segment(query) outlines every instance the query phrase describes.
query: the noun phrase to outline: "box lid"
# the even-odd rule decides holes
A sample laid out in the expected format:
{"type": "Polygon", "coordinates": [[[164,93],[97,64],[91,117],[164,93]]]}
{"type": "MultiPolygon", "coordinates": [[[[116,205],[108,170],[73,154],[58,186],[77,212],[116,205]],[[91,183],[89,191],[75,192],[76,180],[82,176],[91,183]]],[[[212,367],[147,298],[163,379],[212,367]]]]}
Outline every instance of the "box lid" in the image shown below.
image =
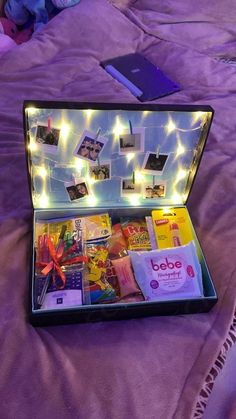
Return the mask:
{"type": "Polygon", "coordinates": [[[167,205],[186,204],[200,161],[213,117],[213,109],[209,106],[181,105],[117,104],[26,101],[24,105],[24,123],[29,174],[29,183],[34,209],[57,208],[118,207],[137,206],[146,207],[158,205],[167,205]]]}

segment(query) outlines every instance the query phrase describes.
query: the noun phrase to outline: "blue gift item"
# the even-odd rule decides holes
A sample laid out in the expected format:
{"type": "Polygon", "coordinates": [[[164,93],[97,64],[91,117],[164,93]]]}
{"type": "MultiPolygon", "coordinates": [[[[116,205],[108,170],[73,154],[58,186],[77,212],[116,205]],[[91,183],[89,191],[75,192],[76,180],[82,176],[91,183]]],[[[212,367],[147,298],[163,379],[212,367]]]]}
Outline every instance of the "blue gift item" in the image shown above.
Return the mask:
{"type": "MultiPolygon", "coordinates": [[[[35,325],[42,325],[159,315],[189,314],[209,311],[217,301],[217,294],[186,205],[198,169],[213,117],[213,110],[210,106],[190,105],[112,104],[28,101],[24,103],[24,120],[30,191],[34,215],[33,224],[32,274],[30,278],[31,292],[30,321],[35,325]],[[174,292],[167,298],[147,300],[148,294],[142,296],[138,286],[131,287],[131,283],[136,284],[137,278],[142,285],[141,269],[131,281],[132,268],[126,249],[120,255],[120,242],[116,245],[113,226],[119,225],[126,230],[125,237],[139,242],[143,235],[148,236],[146,251],[151,251],[165,242],[162,232],[162,222],[166,224],[173,246],[189,245],[184,240],[186,227],[179,215],[181,208],[184,212],[189,226],[196,251],[202,284],[201,293],[179,293],[179,299],[174,292]],[[74,304],[67,308],[60,301],[52,307],[43,303],[50,293],[66,291],[66,280],[69,272],[80,276],[82,284],[82,304],[74,304]],[[151,216],[160,212],[164,214],[161,220],[151,216]],[[114,249],[109,253],[111,235],[114,249]],[[37,277],[43,288],[38,290],[37,277]],[[75,257],[82,257],[79,262],[75,257]],[[124,220],[130,221],[123,225],[124,220]]],[[[153,261],[165,271],[166,266],[173,266],[164,258],[164,262],[153,261]]],[[[175,276],[179,276],[180,263],[176,263],[175,276]]],[[[154,290],[158,295],[164,282],[159,280],[160,288],[154,290]]],[[[191,276],[190,262],[186,271],[191,276]]],[[[154,277],[152,285],[157,286],[154,277]]],[[[180,280],[178,286],[183,287],[180,280]]]]}

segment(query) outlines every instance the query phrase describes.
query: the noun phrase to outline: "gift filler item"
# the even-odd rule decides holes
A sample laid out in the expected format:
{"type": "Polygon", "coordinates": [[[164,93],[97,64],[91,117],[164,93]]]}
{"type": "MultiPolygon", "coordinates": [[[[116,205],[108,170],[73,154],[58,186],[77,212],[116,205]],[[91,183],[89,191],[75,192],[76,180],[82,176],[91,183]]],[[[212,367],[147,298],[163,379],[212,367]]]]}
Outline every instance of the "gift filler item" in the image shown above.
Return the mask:
{"type": "Polygon", "coordinates": [[[203,293],[201,267],[199,263],[194,243],[190,242],[187,246],[178,246],[178,248],[172,248],[160,250],[153,250],[149,252],[139,252],[129,251],[136,278],[146,300],[169,300],[202,297],[203,293]]]}
{"type": "Polygon", "coordinates": [[[108,60],[102,62],[101,65],[108,73],[122,84],[136,97],[142,102],[156,99],[160,97],[169,95],[180,90],[180,87],[166,76],[162,71],[143,56],[137,53],[133,53],[108,60]]]}
{"type": "Polygon", "coordinates": [[[189,216],[187,209],[183,208],[174,207],[172,208],[162,208],[152,211],[152,216],[154,229],[157,243],[159,248],[163,249],[165,248],[174,247],[182,245],[187,244],[194,239],[194,233],[189,216]]]}
{"type": "Polygon", "coordinates": [[[28,101],[24,105],[24,123],[30,191],[34,216],[32,220],[32,266],[30,278],[30,322],[37,326],[118,319],[158,315],[190,314],[209,311],[217,301],[217,295],[201,247],[194,230],[186,204],[198,168],[213,116],[213,109],[208,106],[76,103],[28,101]]]}

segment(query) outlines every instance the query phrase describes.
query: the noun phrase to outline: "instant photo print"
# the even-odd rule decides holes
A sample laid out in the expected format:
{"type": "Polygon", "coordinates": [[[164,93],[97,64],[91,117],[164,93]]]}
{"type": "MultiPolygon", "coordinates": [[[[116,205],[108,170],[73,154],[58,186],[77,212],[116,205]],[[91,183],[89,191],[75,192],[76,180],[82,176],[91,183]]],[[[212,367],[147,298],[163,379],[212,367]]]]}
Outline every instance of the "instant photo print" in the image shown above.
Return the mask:
{"type": "Polygon", "coordinates": [[[23,109],[29,184],[33,210],[32,229],[32,261],[30,277],[29,321],[36,326],[132,318],[145,316],[189,314],[209,311],[217,301],[216,290],[187,208],[187,201],[198,169],[213,117],[213,110],[210,106],[178,105],[111,104],[27,101],[23,109]],[[189,251],[197,269],[185,264],[187,281],[179,284],[180,262],[170,255],[189,251]],[[161,249],[166,250],[167,237],[171,248],[161,263],[157,262],[161,249]],[[166,278],[166,272],[174,266],[176,270],[166,278]],[[168,294],[170,287],[176,289],[175,293],[168,294]],[[144,271],[145,267],[151,270],[147,276],[144,271]],[[140,264],[142,257],[146,259],[140,264]]]}

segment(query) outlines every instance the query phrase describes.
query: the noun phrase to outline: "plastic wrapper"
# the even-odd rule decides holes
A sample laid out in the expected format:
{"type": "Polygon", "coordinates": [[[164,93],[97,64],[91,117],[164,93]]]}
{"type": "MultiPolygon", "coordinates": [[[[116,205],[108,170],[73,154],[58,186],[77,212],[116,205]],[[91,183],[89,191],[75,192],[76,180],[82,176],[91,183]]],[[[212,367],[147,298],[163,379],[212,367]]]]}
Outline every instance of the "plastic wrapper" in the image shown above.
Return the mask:
{"type": "Polygon", "coordinates": [[[151,245],[150,241],[147,227],[146,222],[144,219],[129,219],[125,220],[122,220],[121,224],[123,233],[126,238],[128,245],[128,249],[131,250],[151,250],[151,245]]]}
{"type": "Polygon", "coordinates": [[[146,300],[165,300],[186,299],[203,296],[202,278],[201,267],[198,258],[194,242],[191,242],[187,245],[160,250],[154,250],[147,252],[141,252],[129,251],[136,279],[146,300]]]}

